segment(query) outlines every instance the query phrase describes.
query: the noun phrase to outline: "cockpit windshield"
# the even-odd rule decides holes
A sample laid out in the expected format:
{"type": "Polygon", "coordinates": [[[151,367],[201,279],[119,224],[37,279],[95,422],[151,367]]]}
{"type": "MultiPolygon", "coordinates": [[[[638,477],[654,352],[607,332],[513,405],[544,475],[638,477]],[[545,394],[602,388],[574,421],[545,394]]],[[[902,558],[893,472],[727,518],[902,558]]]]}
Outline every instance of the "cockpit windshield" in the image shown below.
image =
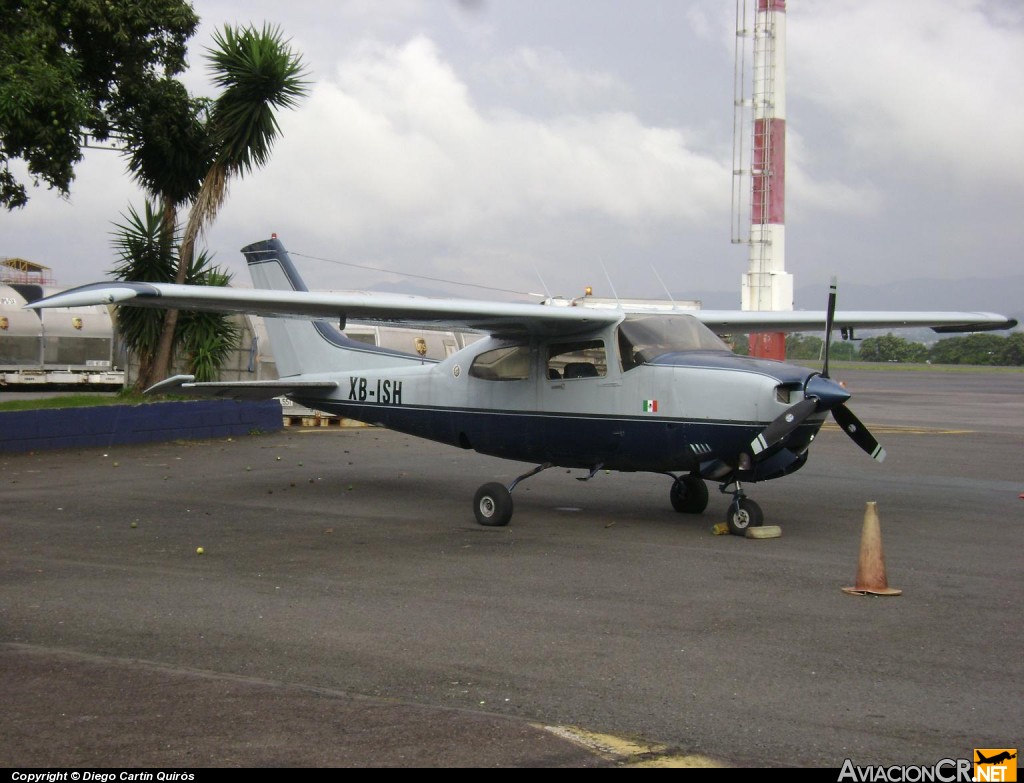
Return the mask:
{"type": "Polygon", "coordinates": [[[620,324],[618,340],[623,369],[628,370],[668,353],[687,351],[730,351],[729,347],[696,317],[684,314],[666,315],[630,315],[620,324]]]}

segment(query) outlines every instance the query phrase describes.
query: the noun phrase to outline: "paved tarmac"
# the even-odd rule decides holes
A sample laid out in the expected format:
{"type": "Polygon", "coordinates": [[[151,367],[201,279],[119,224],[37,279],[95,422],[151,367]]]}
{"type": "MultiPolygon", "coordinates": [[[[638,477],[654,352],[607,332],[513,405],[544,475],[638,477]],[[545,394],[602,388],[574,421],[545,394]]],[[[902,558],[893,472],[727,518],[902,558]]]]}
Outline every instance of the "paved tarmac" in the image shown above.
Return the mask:
{"type": "Polygon", "coordinates": [[[606,474],[578,483],[579,471],[550,470],[516,487],[514,519],[507,529],[480,528],[473,520],[470,501],[478,484],[513,479],[524,467],[377,429],[319,428],[237,439],[0,456],[0,694],[0,765],[8,767],[618,767],[639,764],[712,764],[760,767],[920,764],[970,757],[973,749],[1024,745],[1024,628],[1019,607],[1024,590],[1024,374],[839,371],[853,395],[850,406],[883,442],[890,457],[876,465],[833,426],[821,433],[803,470],[782,480],[747,487],[783,536],[759,541],[711,534],[729,502],[713,488],[709,510],[697,518],[672,512],[664,476],[606,474]],[[839,589],[854,583],[866,502],[877,501],[888,581],[904,593],[896,598],[852,597],[839,589]]]}

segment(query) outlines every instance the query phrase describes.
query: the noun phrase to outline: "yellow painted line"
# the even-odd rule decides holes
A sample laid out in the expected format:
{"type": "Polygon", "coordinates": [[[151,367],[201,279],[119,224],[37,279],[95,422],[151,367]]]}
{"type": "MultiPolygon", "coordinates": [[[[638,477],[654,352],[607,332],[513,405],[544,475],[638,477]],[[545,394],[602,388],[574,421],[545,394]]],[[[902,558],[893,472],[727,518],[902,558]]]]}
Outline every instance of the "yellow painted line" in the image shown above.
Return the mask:
{"type": "MultiPolygon", "coordinates": [[[[916,427],[900,425],[866,425],[872,433],[904,434],[927,435],[951,435],[972,434],[977,431],[964,429],[948,429],[938,428],[916,427]]],[[[827,422],[822,426],[822,430],[838,431],[842,429],[836,424],[832,422],[827,422]]]]}
{"type": "Polygon", "coordinates": [[[708,757],[694,754],[681,754],[672,752],[668,746],[610,735],[591,732],[576,727],[562,726],[540,726],[543,730],[583,746],[604,757],[617,761],[627,767],[672,768],[721,768],[729,766],[708,757]]]}

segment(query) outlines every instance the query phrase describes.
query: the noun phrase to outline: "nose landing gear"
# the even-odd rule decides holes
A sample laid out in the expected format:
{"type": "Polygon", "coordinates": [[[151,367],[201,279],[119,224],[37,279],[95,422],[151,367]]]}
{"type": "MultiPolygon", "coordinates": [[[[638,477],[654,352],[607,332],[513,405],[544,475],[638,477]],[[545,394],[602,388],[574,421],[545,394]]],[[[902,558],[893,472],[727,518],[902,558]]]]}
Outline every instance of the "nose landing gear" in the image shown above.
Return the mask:
{"type": "Polygon", "coordinates": [[[730,493],[728,488],[731,484],[735,487],[731,492],[733,500],[729,507],[726,520],[731,534],[744,536],[749,528],[762,526],[764,519],[764,515],[759,505],[754,501],[746,497],[739,480],[720,485],[720,491],[724,493],[730,493]]]}

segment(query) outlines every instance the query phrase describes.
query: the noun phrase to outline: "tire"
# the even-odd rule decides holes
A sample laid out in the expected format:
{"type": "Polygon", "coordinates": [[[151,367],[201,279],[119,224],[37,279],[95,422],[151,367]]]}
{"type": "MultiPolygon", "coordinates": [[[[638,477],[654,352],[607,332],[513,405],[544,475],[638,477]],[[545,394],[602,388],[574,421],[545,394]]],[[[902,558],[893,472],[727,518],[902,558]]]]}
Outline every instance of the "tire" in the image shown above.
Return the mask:
{"type": "Polygon", "coordinates": [[[695,475],[687,475],[681,477],[673,482],[670,492],[670,500],[674,510],[681,513],[700,514],[706,509],[709,501],[709,493],[706,484],[703,479],[695,475]]]}
{"type": "Polygon", "coordinates": [[[478,524],[485,526],[504,526],[508,524],[512,516],[513,506],[511,494],[505,486],[496,482],[491,482],[480,487],[477,491],[474,498],[474,511],[478,524]]]}
{"type": "Polygon", "coordinates": [[[727,522],[730,533],[744,537],[748,528],[761,526],[763,522],[763,512],[757,503],[747,498],[741,498],[736,500],[730,505],[727,518],[727,522]]]}

